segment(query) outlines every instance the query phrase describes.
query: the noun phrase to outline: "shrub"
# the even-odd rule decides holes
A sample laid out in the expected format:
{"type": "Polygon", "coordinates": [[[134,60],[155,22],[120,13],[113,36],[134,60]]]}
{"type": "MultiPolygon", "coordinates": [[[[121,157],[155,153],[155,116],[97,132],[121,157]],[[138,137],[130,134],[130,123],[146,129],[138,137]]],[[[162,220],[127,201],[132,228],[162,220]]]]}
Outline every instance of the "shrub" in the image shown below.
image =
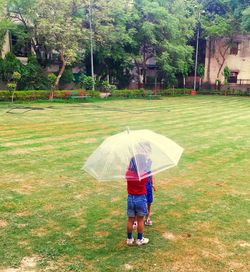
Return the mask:
{"type": "Polygon", "coordinates": [[[72,83],[74,81],[74,77],[72,72],[72,68],[70,67],[66,67],[64,73],[63,73],[61,78],[60,79],[60,85],[63,85],[72,83]]]}
{"type": "Polygon", "coordinates": [[[14,92],[16,89],[17,84],[15,82],[11,82],[7,84],[8,90],[10,93],[14,92]]]}
{"type": "MultiPolygon", "coordinates": [[[[30,90],[28,91],[16,91],[14,94],[14,96],[15,100],[22,101],[27,101],[41,99],[43,100],[48,99],[50,92],[51,91],[45,90],[30,90]]],[[[10,98],[11,97],[10,92],[6,91],[0,91],[0,100],[3,101],[8,101],[10,98]]]]}
{"type": "Polygon", "coordinates": [[[115,90],[111,91],[111,96],[116,97],[132,98],[137,97],[143,97],[144,95],[144,91],[145,90],[141,89],[136,90],[138,89],[134,90],[115,90]]]}
{"type": "Polygon", "coordinates": [[[79,96],[83,96],[87,95],[87,92],[84,90],[79,90],[77,94],[79,96]]]}
{"type": "Polygon", "coordinates": [[[53,89],[56,81],[57,77],[54,73],[49,73],[48,76],[48,80],[50,84],[50,88],[53,89]]]}
{"type": "Polygon", "coordinates": [[[0,101],[9,101],[11,98],[11,93],[10,92],[5,90],[6,91],[0,91],[0,101]]]}
{"type": "Polygon", "coordinates": [[[191,89],[163,89],[165,90],[160,90],[160,94],[163,96],[170,96],[185,95],[190,95],[191,91],[191,89]]]}
{"type": "Polygon", "coordinates": [[[12,80],[15,82],[18,82],[21,78],[21,74],[19,72],[15,71],[12,76],[12,80]]]}
{"type": "Polygon", "coordinates": [[[7,53],[5,57],[1,62],[1,77],[2,81],[8,82],[12,79],[13,73],[17,71],[17,72],[21,73],[22,70],[24,66],[16,57],[13,53],[9,52],[10,53],[7,53]]]}
{"type": "Polygon", "coordinates": [[[109,84],[109,82],[107,81],[99,81],[98,83],[97,81],[96,88],[101,91],[109,92],[116,89],[116,86],[114,85],[109,84]]]}
{"type": "Polygon", "coordinates": [[[93,80],[91,76],[83,75],[80,78],[80,86],[85,89],[88,90],[92,90],[93,82],[93,80]]]}
{"type": "Polygon", "coordinates": [[[32,55],[33,56],[29,56],[27,65],[23,65],[21,73],[22,77],[18,85],[18,89],[27,90],[41,90],[50,88],[50,84],[47,75],[38,63],[36,58],[32,55]]]}
{"type": "Polygon", "coordinates": [[[101,92],[97,91],[88,90],[87,92],[87,96],[88,95],[94,98],[99,98],[100,97],[100,93],[101,92]]]}

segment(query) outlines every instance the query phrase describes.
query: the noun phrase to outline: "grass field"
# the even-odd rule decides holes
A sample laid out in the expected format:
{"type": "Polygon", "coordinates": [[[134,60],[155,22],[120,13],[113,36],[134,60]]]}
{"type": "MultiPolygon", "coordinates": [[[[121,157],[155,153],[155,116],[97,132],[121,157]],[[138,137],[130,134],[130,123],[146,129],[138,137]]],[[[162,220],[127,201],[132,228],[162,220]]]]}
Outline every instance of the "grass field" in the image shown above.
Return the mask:
{"type": "Polygon", "coordinates": [[[187,97],[165,98],[161,100],[127,100],[69,104],[57,103],[34,103],[20,105],[32,107],[29,111],[21,108],[10,110],[9,104],[0,104],[0,272],[43,271],[112,271],[211,272],[250,272],[250,170],[250,99],[246,97],[197,96],[187,97]],[[106,137],[124,130],[128,126],[132,129],[148,128],[167,136],[179,143],[185,150],[178,166],[155,176],[156,188],[152,218],[154,225],[145,229],[145,235],[151,242],[145,247],[127,247],[125,243],[126,233],[126,182],[99,182],[81,171],[82,163],[106,137]]]}

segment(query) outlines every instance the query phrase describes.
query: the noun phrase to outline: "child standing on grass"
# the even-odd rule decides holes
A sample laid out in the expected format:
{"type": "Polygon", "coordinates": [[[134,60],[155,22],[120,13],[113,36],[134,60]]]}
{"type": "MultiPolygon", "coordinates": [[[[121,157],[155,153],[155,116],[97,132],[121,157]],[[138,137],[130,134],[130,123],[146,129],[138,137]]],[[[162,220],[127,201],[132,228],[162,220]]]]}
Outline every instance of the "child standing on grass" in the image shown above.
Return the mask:
{"type": "Polygon", "coordinates": [[[137,223],[137,237],[136,244],[139,246],[146,244],[150,241],[148,238],[143,237],[144,227],[144,218],[148,213],[147,209],[146,190],[146,183],[148,179],[146,178],[139,180],[137,168],[135,161],[141,160],[140,156],[137,156],[137,159],[133,158],[131,160],[128,169],[126,173],[127,187],[128,196],[127,201],[127,213],[128,217],[127,226],[127,245],[133,245],[134,241],[132,234],[133,228],[133,224],[136,217],[137,223]]]}
{"type": "Polygon", "coordinates": [[[146,193],[147,202],[148,214],[147,212],[145,223],[146,226],[151,226],[153,223],[150,218],[151,212],[151,207],[153,200],[153,190],[156,191],[156,189],[153,182],[153,177],[151,176],[149,176],[146,184],[146,188],[147,194],[146,193]]]}
{"type": "MultiPolygon", "coordinates": [[[[150,175],[147,179],[146,188],[146,192],[147,206],[148,212],[145,219],[145,225],[148,226],[152,226],[153,223],[150,218],[151,212],[151,208],[153,201],[153,190],[156,191],[156,189],[153,182],[153,177],[151,176],[150,175]]],[[[137,227],[137,220],[135,217],[135,220],[133,224],[133,229],[136,229],[137,227]]]]}

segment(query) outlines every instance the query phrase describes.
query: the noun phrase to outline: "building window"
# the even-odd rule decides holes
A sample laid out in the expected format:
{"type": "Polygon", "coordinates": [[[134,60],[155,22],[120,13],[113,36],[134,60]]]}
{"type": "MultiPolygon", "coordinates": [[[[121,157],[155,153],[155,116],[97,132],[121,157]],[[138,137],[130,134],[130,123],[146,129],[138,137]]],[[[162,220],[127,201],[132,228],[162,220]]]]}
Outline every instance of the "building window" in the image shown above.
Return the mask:
{"type": "Polygon", "coordinates": [[[230,72],[229,78],[228,79],[228,83],[237,83],[238,72],[230,72]]]}
{"type": "Polygon", "coordinates": [[[238,42],[234,42],[230,48],[230,55],[237,55],[239,50],[239,43],[238,42]]]}
{"type": "Polygon", "coordinates": [[[27,57],[29,53],[30,55],[31,49],[31,42],[28,40],[18,38],[15,34],[12,33],[11,36],[11,48],[13,53],[18,57],[27,57]]]}

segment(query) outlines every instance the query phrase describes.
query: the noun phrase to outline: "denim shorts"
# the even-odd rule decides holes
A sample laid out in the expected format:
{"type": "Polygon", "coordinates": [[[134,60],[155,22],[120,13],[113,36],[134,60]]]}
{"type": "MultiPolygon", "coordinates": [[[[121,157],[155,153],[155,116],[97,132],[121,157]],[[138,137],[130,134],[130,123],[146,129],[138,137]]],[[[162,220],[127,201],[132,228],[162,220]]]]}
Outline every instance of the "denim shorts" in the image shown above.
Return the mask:
{"type": "Polygon", "coordinates": [[[146,216],[148,212],[147,207],[147,200],[145,195],[130,195],[129,193],[127,201],[127,213],[128,217],[142,216],[146,216]]]}

